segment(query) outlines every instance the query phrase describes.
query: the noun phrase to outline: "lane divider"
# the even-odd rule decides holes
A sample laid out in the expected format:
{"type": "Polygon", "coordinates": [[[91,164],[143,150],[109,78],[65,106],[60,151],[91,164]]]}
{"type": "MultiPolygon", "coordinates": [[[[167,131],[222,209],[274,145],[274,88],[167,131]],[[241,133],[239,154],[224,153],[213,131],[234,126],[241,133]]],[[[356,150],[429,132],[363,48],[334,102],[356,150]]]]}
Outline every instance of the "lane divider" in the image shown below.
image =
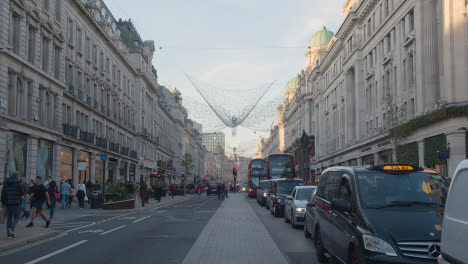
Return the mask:
{"type": "Polygon", "coordinates": [[[112,232],[122,228],[126,226],[127,225],[123,225],[123,226],[118,227],[102,233],[99,235],[104,235],[112,232]]]}
{"type": "Polygon", "coordinates": [[[89,240],[83,240],[81,241],[76,243],[61,249],[46,255],[29,262],[25,263],[26,264],[33,264],[41,261],[56,255],[68,250],[75,247],[80,245],[88,241],[89,240]]]}
{"type": "Polygon", "coordinates": [[[139,219],[132,222],[132,223],[136,223],[145,219],[151,216],[145,216],[147,217],[143,217],[139,219]]]}

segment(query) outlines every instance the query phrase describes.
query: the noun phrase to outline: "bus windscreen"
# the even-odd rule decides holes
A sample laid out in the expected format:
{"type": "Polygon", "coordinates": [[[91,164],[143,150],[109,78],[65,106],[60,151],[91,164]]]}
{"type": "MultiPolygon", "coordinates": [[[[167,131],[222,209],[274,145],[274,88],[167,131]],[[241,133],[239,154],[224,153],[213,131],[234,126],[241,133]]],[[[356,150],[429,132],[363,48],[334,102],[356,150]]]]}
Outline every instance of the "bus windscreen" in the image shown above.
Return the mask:
{"type": "Polygon", "coordinates": [[[271,155],[269,161],[270,162],[269,169],[269,173],[271,178],[285,178],[289,177],[294,174],[294,163],[293,156],[289,155],[271,155]]]}

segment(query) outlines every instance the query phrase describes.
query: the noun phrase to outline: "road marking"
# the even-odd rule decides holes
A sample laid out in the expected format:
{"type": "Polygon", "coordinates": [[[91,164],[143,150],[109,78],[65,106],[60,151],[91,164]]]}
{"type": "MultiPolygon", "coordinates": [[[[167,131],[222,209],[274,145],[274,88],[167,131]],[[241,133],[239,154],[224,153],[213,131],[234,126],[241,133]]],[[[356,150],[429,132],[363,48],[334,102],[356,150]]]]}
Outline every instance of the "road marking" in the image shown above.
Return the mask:
{"type": "Polygon", "coordinates": [[[206,203],[207,202],[203,203],[198,206],[192,209],[195,210],[206,204],[206,203]]]}
{"type": "Polygon", "coordinates": [[[131,220],[136,219],[136,217],[123,217],[121,218],[117,218],[120,220],[130,219],[131,220]]]}
{"type": "Polygon", "coordinates": [[[159,214],[160,213],[166,212],[168,210],[164,210],[156,212],[159,214]]]}
{"type": "Polygon", "coordinates": [[[51,253],[44,256],[36,259],[32,261],[25,263],[26,264],[33,264],[41,261],[46,259],[63,252],[72,248],[80,245],[88,241],[89,240],[83,240],[81,241],[71,245],[64,248],[51,253]]]}
{"type": "Polygon", "coordinates": [[[100,234],[100,235],[104,235],[117,230],[122,228],[126,226],[127,225],[124,225],[113,229],[100,234]]]}
{"type": "Polygon", "coordinates": [[[145,219],[146,218],[150,217],[151,216],[148,216],[141,218],[137,220],[136,220],[133,222],[131,223],[136,223],[140,221],[145,219]]]}
{"type": "Polygon", "coordinates": [[[155,210],[169,206],[174,204],[188,200],[195,198],[193,197],[189,197],[187,198],[182,200],[176,201],[175,202],[164,205],[154,208],[150,209],[151,210],[155,210]]]}
{"type": "Polygon", "coordinates": [[[167,238],[170,236],[166,235],[156,235],[152,236],[145,236],[145,238],[167,238]]]}
{"type": "Polygon", "coordinates": [[[97,224],[95,222],[91,223],[91,224],[79,227],[66,231],[64,231],[68,233],[79,229],[80,229],[91,226],[97,224]]]}
{"type": "Polygon", "coordinates": [[[92,230],[87,230],[78,232],[79,234],[86,233],[100,233],[105,231],[102,229],[90,229],[92,230]]]}

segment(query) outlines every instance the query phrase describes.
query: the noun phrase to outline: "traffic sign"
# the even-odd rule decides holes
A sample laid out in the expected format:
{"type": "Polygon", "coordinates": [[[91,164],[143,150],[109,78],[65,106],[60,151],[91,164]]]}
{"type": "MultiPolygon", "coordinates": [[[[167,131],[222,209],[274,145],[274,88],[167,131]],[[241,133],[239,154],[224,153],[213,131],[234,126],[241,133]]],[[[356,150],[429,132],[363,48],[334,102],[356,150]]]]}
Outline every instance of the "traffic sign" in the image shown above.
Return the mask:
{"type": "Polygon", "coordinates": [[[107,160],[108,159],[108,155],[104,153],[105,154],[100,154],[100,160],[107,160]]]}

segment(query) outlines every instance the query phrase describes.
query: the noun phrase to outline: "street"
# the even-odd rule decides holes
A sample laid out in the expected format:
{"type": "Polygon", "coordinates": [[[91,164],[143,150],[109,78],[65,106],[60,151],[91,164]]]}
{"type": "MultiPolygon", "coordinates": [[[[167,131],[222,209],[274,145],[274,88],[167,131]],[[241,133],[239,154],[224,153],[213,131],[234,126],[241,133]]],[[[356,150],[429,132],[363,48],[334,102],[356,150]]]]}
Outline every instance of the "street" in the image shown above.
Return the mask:
{"type": "Polygon", "coordinates": [[[64,232],[57,237],[4,252],[0,257],[2,263],[126,263],[145,262],[149,261],[161,263],[238,263],[240,256],[245,263],[252,263],[260,256],[271,263],[316,263],[312,240],[304,238],[302,229],[293,229],[284,223],[283,218],[273,218],[267,210],[258,206],[253,199],[248,199],[244,193],[232,193],[228,199],[219,201],[216,195],[202,195],[165,205],[143,210],[112,215],[101,213],[51,225],[51,228],[64,232]]]}

